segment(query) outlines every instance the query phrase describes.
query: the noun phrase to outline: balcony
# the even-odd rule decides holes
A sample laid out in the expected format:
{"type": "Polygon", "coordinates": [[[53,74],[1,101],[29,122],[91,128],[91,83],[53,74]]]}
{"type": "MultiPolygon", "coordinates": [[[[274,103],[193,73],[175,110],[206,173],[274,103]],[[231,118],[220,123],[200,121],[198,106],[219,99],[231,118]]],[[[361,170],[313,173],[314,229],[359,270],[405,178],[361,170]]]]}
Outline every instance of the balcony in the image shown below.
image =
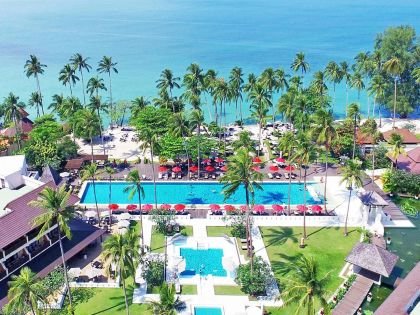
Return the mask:
{"type": "Polygon", "coordinates": [[[52,243],[56,243],[54,242],[58,241],[59,236],[58,229],[54,229],[54,230],[48,233],[48,236],[52,242],[52,243]]]}
{"type": "Polygon", "coordinates": [[[5,251],[6,257],[8,255],[19,248],[27,243],[26,237],[24,236],[23,236],[12,243],[8,245],[4,248],[4,253],[5,251]]]}
{"type": "Polygon", "coordinates": [[[39,241],[37,241],[29,245],[27,248],[32,257],[34,257],[45,249],[49,247],[50,245],[49,241],[44,238],[39,241]]]}
{"type": "Polygon", "coordinates": [[[30,241],[38,237],[39,232],[41,228],[42,227],[38,227],[34,229],[27,234],[28,240],[30,241]]]}
{"type": "Polygon", "coordinates": [[[4,264],[9,271],[12,272],[20,267],[24,264],[29,261],[29,256],[25,254],[23,254],[23,250],[20,254],[17,254],[10,258],[6,260],[4,264]]]}
{"type": "Polygon", "coordinates": [[[4,276],[5,278],[7,274],[5,270],[0,266],[0,280],[4,278],[4,276]]]}

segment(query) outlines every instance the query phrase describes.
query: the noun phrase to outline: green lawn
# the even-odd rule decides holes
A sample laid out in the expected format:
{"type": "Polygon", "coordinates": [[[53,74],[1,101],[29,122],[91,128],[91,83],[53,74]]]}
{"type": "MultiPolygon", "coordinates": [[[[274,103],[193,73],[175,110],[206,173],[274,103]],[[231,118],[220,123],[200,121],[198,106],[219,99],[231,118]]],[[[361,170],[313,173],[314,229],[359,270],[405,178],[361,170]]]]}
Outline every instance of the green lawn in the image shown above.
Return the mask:
{"type": "MultiPolygon", "coordinates": [[[[307,246],[303,249],[299,249],[299,241],[302,236],[303,229],[299,227],[260,227],[273,270],[281,285],[282,280],[289,274],[297,258],[302,254],[315,257],[319,264],[320,275],[330,272],[330,279],[326,289],[332,294],[343,280],[337,276],[346,262],[343,260],[360,238],[360,233],[351,228],[348,236],[344,237],[342,228],[307,228],[308,239],[306,241],[307,246]]],[[[271,315],[289,314],[295,313],[292,305],[281,309],[275,308],[267,308],[271,315]]]]}
{"type": "MultiPolygon", "coordinates": [[[[207,226],[207,233],[208,237],[222,237],[225,235],[232,237],[231,231],[231,228],[227,226],[207,226]]],[[[246,257],[247,255],[247,251],[240,248],[239,249],[240,254],[246,257]]],[[[239,238],[236,238],[238,244],[241,244],[239,238]]]]}
{"type": "MultiPolygon", "coordinates": [[[[153,226],[152,231],[151,243],[150,247],[152,252],[159,253],[163,253],[165,249],[165,236],[157,231],[155,226],[153,226]]],[[[191,226],[181,226],[181,233],[186,236],[193,236],[193,227],[191,226]]]]}
{"type": "Polygon", "coordinates": [[[195,285],[181,285],[181,294],[188,295],[196,295],[197,293],[197,286],[195,285]]]}
{"type": "Polygon", "coordinates": [[[214,287],[215,295],[247,295],[243,292],[242,292],[239,286],[220,285],[215,285],[214,287]]]}

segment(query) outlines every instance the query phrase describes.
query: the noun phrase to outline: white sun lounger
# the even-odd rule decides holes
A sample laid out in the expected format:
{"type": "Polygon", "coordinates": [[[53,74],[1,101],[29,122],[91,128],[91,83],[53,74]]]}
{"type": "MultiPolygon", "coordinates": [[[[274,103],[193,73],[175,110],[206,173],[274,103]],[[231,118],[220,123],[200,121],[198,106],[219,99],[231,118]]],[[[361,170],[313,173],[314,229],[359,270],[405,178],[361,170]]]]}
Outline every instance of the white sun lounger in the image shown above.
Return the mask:
{"type": "Polygon", "coordinates": [[[267,173],[267,175],[269,179],[273,179],[273,174],[271,173],[267,173]]]}

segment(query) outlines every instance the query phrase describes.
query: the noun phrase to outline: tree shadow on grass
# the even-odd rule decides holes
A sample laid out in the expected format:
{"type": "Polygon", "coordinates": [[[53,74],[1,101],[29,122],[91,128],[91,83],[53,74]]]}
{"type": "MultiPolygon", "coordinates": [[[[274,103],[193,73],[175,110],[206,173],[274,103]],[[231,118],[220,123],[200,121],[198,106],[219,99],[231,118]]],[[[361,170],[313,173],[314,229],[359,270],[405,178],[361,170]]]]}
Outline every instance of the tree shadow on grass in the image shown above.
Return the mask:
{"type": "MultiPolygon", "coordinates": [[[[121,294],[117,295],[119,296],[114,296],[110,298],[109,299],[114,302],[115,300],[115,305],[112,306],[102,310],[96,312],[91,314],[91,315],[95,315],[104,313],[112,310],[116,311],[120,311],[125,310],[125,300],[122,288],[121,290],[121,294]]],[[[128,285],[126,288],[127,298],[129,306],[129,308],[132,304],[132,301],[134,289],[134,285],[128,285]]]]}
{"type": "Polygon", "coordinates": [[[280,253],[276,255],[276,260],[271,261],[272,269],[275,270],[275,273],[280,276],[285,276],[291,272],[296,264],[297,260],[304,254],[289,255],[281,253],[280,253]]]}
{"type": "Polygon", "coordinates": [[[293,233],[293,229],[289,227],[281,227],[280,229],[274,228],[272,228],[268,229],[269,233],[266,233],[265,238],[268,239],[267,245],[264,247],[267,248],[273,245],[281,245],[285,244],[288,240],[292,241],[293,243],[297,243],[298,241],[296,235],[299,235],[293,233]]]}

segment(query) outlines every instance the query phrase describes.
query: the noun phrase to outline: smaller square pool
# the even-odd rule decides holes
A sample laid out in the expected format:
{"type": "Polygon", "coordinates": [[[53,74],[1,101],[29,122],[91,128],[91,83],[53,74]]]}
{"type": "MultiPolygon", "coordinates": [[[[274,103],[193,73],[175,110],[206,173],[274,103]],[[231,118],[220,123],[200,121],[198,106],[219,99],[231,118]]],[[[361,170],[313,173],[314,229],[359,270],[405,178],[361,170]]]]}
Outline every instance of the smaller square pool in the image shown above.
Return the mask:
{"type": "Polygon", "coordinates": [[[181,276],[185,277],[199,275],[205,276],[210,275],[221,277],[226,277],[227,273],[222,264],[223,249],[219,248],[199,249],[189,248],[180,248],[180,255],[185,259],[186,263],[185,271],[181,272],[181,276]]]}
{"type": "Polygon", "coordinates": [[[194,307],[194,315],[223,315],[222,309],[218,307],[194,307]]]}

